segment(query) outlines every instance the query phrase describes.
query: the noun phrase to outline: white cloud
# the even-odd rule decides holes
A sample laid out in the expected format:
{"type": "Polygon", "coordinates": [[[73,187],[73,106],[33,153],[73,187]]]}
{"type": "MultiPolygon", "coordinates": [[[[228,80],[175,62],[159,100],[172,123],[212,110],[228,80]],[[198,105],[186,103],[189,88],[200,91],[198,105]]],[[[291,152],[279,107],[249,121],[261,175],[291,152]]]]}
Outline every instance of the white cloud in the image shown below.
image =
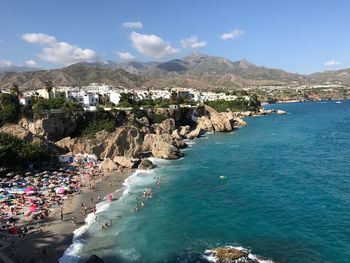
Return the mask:
{"type": "Polygon", "coordinates": [[[90,61],[96,58],[96,52],[90,49],[83,49],[75,45],[70,44],[65,42],[58,42],[55,37],[47,35],[40,33],[28,33],[21,36],[24,40],[30,43],[42,45],[44,46],[42,53],[39,54],[39,58],[45,61],[60,64],[68,65],[84,61],[90,61]]]}
{"type": "Polygon", "coordinates": [[[31,43],[44,45],[47,44],[53,44],[57,42],[56,38],[55,37],[40,33],[27,33],[23,35],[22,34],[22,39],[23,39],[27,42],[31,43]]]}
{"type": "Polygon", "coordinates": [[[131,60],[135,58],[131,53],[127,52],[119,52],[118,50],[117,55],[118,55],[120,59],[125,60],[131,60]]]}
{"type": "Polygon", "coordinates": [[[339,61],[333,60],[331,60],[326,62],[325,61],[324,66],[329,67],[339,66],[341,63],[339,61]]]}
{"type": "Polygon", "coordinates": [[[147,56],[153,57],[156,58],[160,58],[172,55],[177,53],[180,52],[180,49],[174,48],[167,42],[158,36],[153,34],[148,35],[146,34],[141,34],[136,32],[132,32],[129,37],[131,41],[133,46],[137,49],[137,51],[147,56]]]}
{"type": "Polygon", "coordinates": [[[223,40],[234,39],[235,39],[245,34],[245,31],[243,30],[235,29],[230,32],[222,34],[221,37],[223,40]]]}
{"type": "Polygon", "coordinates": [[[13,63],[11,61],[7,60],[0,60],[0,66],[3,67],[9,67],[13,65],[13,63]]]}
{"type": "Polygon", "coordinates": [[[37,65],[35,61],[33,60],[27,60],[26,62],[25,60],[25,65],[29,67],[36,67],[37,65]]]}
{"type": "Polygon", "coordinates": [[[124,22],[123,24],[122,22],[122,27],[124,28],[137,29],[141,29],[143,28],[143,24],[140,22],[124,22]]]}
{"type": "Polygon", "coordinates": [[[203,41],[199,41],[198,37],[196,36],[191,36],[191,37],[184,39],[181,40],[180,43],[183,48],[201,48],[207,46],[207,42],[203,41]]]}

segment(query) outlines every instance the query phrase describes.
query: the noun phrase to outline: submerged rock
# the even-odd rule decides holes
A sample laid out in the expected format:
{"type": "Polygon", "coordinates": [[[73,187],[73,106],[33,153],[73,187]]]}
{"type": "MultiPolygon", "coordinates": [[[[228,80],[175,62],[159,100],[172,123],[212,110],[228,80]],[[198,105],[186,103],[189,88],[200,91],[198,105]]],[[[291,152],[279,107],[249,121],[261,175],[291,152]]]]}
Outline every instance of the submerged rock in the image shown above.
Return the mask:
{"type": "Polygon", "coordinates": [[[269,259],[260,257],[253,254],[248,250],[241,247],[236,247],[228,246],[226,247],[220,247],[208,250],[206,250],[204,254],[204,258],[206,261],[218,263],[239,263],[237,262],[244,263],[271,263],[275,262],[269,259]]]}
{"type": "Polygon", "coordinates": [[[95,255],[93,255],[89,257],[86,261],[86,263],[104,263],[104,260],[99,257],[95,255]]]}
{"type": "Polygon", "coordinates": [[[287,114],[287,112],[282,110],[277,110],[276,114],[277,113],[279,115],[283,115],[287,114]]]}
{"type": "Polygon", "coordinates": [[[218,258],[219,260],[219,262],[232,262],[235,260],[241,259],[247,257],[249,253],[243,250],[241,250],[231,247],[219,247],[221,248],[216,248],[211,250],[214,256],[218,258]]]}

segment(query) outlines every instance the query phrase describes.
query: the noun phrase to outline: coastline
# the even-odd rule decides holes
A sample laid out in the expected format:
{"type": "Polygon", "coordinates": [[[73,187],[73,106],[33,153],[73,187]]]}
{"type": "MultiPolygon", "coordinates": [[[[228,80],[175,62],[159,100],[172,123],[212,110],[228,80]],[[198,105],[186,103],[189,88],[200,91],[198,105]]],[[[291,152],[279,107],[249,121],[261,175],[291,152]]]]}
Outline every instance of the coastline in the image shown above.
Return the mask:
{"type": "MultiPolygon", "coordinates": [[[[60,219],[60,212],[58,208],[52,213],[48,219],[43,221],[40,225],[36,224],[29,225],[31,229],[25,238],[17,238],[13,239],[13,244],[10,249],[6,250],[5,254],[14,259],[14,262],[43,262],[48,263],[57,262],[72,243],[73,236],[76,229],[84,225],[86,216],[81,214],[81,203],[83,203],[89,208],[89,214],[97,203],[98,196],[104,197],[109,194],[121,189],[126,178],[133,174],[135,170],[129,169],[124,169],[123,173],[116,171],[105,174],[101,180],[96,181],[94,191],[85,186],[81,193],[76,194],[65,200],[63,207],[64,216],[62,222],[60,219]],[[72,217],[76,217],[77,224],[72,223],[72,217]],[[46,255],[43,254],[43,247],[46,247],[46,255]],[[95,204],[91,204],[91,198],[93,198],[95,204]]],[[[120,196],[115,196],[115,198],[120,198],[120,196]]]]}
{"type": "MultiPolygon", "coordinates": [[[[27,235],[25,239],[15,238],[14,247],[8,250],[6,254],[12,258],[19,259],[19,262],[58,262],[60,259],[73,243],[74,231],[80,227],[84,226],[87,215],[90,214],[97,203],[98,196],[104,197],[109,194],[113,193],[122,188],[126,178],[132,175],[136,171],[132,169],[124,169],[123,174],[119,170],[111,173],[105,173],[102,179],[96,180],[95,189],[91,191],[88,187],[84,187],[81,193],[73,195],[64,201],[63,209],[64,219],[60,221],[60,213],[59,209],[55,210],[48,219],[39,224],[32,224],[33,228],[27,235]],[[89,209],[86,215],[81,215],[81,203],[84,203],[89,209]],[[73,223],[72,217],[76,217],[77,224],[73,223]],[[92,198],[96,201],[92,205],[90,200],[92,198]],[[44,247],[46,247],[46,256],[43,252],[44,247]],[[112,180],[112,186],[109,185],[112,180]]],[[[273,110],[266,111],[255,113],[260,116],[272,114],[273,110]]],[[[250,111],[248,115],[239,113],[241,118],[252,116],[250,111]]],[[[119,199],[123,192],[114,198],[119,199]]],[[[239,126],[245,126],[244,120],[239,126]]],[[[182,139],[183,142],[189,139],[182,139]]],[[[226,132],[220,130],[216,132],[226,132]]],[[[207,130],[206,133],[212,133],[207,130]]]]}

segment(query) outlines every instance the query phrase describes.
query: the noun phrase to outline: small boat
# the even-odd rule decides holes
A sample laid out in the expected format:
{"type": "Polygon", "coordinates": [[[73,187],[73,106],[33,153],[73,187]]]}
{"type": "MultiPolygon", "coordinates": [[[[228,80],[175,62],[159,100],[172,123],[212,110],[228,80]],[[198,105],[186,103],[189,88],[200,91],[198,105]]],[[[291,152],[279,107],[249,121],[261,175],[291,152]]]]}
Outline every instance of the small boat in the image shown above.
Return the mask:
{"type": "Polygon", "coordinates": [[[340,101],[335,102],[338,104],[343,103],[340,101]]]}
{"type": "Polygon", "coordinates": [[[225,176],[219,176],[219,179],[227,179],[227,177],[225,176]]]}

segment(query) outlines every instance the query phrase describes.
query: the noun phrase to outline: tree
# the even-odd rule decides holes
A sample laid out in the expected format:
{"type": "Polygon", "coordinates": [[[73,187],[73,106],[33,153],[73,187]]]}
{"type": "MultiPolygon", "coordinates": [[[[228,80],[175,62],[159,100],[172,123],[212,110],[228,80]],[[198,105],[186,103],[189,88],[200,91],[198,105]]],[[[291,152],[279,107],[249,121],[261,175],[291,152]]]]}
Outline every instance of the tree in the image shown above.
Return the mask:
{"type": "Polygon", "coordinates": [[[135,96],[131,93],[129,92],[127,93],[121,93],[120,96],[120,100],[118,104],[119,107],[132,107],[135,102],[134,97],[135,96]]]}
{"type": "Polygon", "coordinates": [[[39,145],[21,140],[14,136],[9,134],[4,133],[0,133],[0,165],[4,165],[15,166],[22,165],[33,162],[45,159],[48,156],[44,156],[44,154],[41,150],[39,145]]]}
{"type": "Polygon", "coordinates": [[[50,79],[49,81],[45,81],[44,83],[44,87],[48,94],[48,95],[50,99],[50,94],[54,87],[54,85],[52,81],[50,79]]]}
{"type": "Polygon", "coordinates": [[[20,114],[20,106],[18,98],[16,95],[4,93],[5,94],[0,94],[0,126],[1,126],[6,123],[13,123],[17,122],[18,119],[20,114]]]}
{"type": "Polygon", "coordinates": [[[18,97],[19,97],[23,94],[22,93],[19,89],[18,85],[17,84],[13,84],[13,85],[10,90],[10,93],[15,96],[18,97]]]}

